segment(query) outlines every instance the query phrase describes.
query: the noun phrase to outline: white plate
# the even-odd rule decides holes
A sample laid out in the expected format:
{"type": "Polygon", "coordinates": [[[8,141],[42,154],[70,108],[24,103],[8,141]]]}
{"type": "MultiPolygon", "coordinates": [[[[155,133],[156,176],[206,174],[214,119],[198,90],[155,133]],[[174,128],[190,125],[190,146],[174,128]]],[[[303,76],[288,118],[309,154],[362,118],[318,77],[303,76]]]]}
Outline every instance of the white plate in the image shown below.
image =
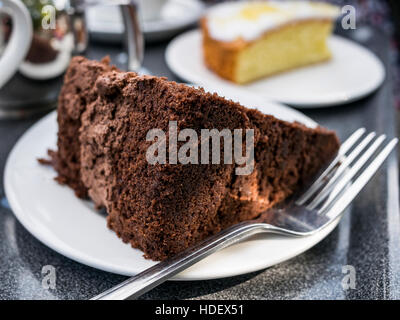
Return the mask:
{"type": "Polygon", "coordinates": [[[208,69],[203,62],[201,39],[201,33],[198,29],[183,34],[174,39],[169,45],[166,52],[166,61],[171,70],[178,76],[189,82],[211,86],[242,90],[260,95],[268,99],[299,107],[307,108],[324,107],[344,104],[366,96],[378,88],[382,83],[385,77],[385,70],[383,64],[373,53],[356,43],[338,36],[332,36],[328,41],[334,57],[330,61],[294,70],[280,74],[245,85],[238,85],[220,78],[208,69]]]}
{"type": "MultiPolygon", "coordinates": [[[[45,156],[48,148],[55,148],[57,131],[56,114],[55,111],[39,121],[22,136],[13,149],[7,161],[4,178],[5,191],[10,205],[16,216],[26,229],[42,242],[59,253],[84,264],[103,270],[124,275],[134,275],[156,263],[143,258],[142,252],[125,244],[111,231],[106,226],[105,216],[95,211],[92,202],[77,199],[72,190],[55,182],[55,172],[52,168],[38,164],[37,158],[45,156]]],[[[304,238],[287,238],[275,235],[265,235],[234,245],[212,255],[176,276],[174,280],[199,280],[226,277],[256,271],[276,264],[289,259],[309,249],[328,235],[340,220],[315,235],[304,238]]],[[[296,120],[312,127],[316,125],[314,121],[297,111],[278,104],[265,102],[262,98],[252,95],[219,90],[220,94],[241,102],[243,105],[255,107],[265,113],[272,114],[282,119],[291,121],[296,120]]]]}
{"type": "MultiPolygon", "coordinates": [[[[144,21],[140,21],[145,38],[147,42],[159,41],[170,38],[181,30],[197,22],[204,11],[204,5],[198,0],[169,0],[165,5],[161,12],[159,19],[144,21]]],[[[120,9],[116,6],[99,5],[97,6],[91,6],[86,9],[86,15],[88,28],[94,38],[98,40],[113,42],[121,42],[124,29],[120,9]]]]}

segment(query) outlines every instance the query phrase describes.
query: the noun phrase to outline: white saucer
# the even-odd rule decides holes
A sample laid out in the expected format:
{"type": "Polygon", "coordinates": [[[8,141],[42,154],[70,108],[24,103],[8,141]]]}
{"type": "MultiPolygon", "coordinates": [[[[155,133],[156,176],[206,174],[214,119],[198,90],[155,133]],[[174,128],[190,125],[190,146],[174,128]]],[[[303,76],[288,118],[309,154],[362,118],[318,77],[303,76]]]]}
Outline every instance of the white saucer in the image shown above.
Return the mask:
{"type": "MultiPolygon", "coordinates": [[[[198,0],[168,0],[161,12],[159,19],[142,21],[142,28],[146,42],[152,42],[159,41],[170,38],[181,30],[197,22],[204,11],[204,5],[198,0]]],[[[121,41],[124,29],[121,12],[117,6],[98,5],[86,8],[86,15],[88,27],[92,37],[97,40],[113,42],[121,41]]]]}
{"type": "MultiPolygon", "coordinates": [[[[17,218],[32,235],[54,250],[74,260],[95,268],[123,275],[134,275],[155,264],[154,262],[143,258],[142,252],[125,244],[111,231],[107,228],[105,216],[95,210],[91,202],[77,199],[72,190],[55,182],[53,178],[57,175],[53,169],[39,164],[37,158],[45,156],[48,148],[55,148],[57,130],[56,115],[54,111],[38,122],[23,135],[12,150],[7,161],[4,177],[5,190],[9,203],[17,218]]],[[[255,271],[280,263],[304,252],[319,242],[331,232],[339,220],[317,234],[306,238],[287,238],[275,235],[265,235],[234,245],[214,254],[173,278],[176,280],[201,280],[233,276],[255,271]]],[[[297,111],[275,103],[269,103],[257,96],[224,90],[217,90],[220,94],[240,102],[244,105],[257,108],[265,113],[272,114],[280,118],[291,121],[296,120],[310,126],[317,125],[314,121],[297,111]]]]}
{"type": "Polygon", "coordinates": [[[201,41],[201,34],[199,29],[182,34],[171,41],[166,52],[166,61],[171,70],[178,76],[188,82],[245,91],[259,95],[268,99],[302,108],[310,108],[325,107],[343,104],[362,98],[376,90],[383,83],[385,76],[385,70],[381,61],[370,51],[354,42],[338,36],[332,36],[329,40],[329,45],[333,53],[333,57],[331,61],[298,69],[277,75],[245,85],[238,85],[220,78],[206,67],[203,61],[201,41]]]}

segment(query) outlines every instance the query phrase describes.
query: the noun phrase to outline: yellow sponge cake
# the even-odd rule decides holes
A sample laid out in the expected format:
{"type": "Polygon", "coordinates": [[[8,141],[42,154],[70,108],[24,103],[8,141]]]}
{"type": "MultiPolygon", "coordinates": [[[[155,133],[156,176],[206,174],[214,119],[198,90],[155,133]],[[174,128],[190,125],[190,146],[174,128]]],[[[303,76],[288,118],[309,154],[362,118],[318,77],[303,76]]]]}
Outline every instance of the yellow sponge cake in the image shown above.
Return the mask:
{"type": "Polygon", "coordinates": [[[220,76],[236,83],[243,84],[284,71],[299,67],[324,61],[331,58],[331,53],[327,45],[327,39],[332,32],[334,22],[340,13],[339,8],[329,4],[305,1],[254,1],[250,2],[226,2],[210,8],[206,15],[202,20],[203,46],[204,59],[207,66],[220,76]]]}

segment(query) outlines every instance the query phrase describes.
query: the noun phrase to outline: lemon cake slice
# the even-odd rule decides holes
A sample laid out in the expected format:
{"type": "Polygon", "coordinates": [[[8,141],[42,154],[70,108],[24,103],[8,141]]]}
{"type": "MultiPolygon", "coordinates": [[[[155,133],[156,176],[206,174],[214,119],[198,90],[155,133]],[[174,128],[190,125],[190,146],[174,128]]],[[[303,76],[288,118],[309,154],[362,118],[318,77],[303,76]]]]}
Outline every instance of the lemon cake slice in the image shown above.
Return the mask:
{"type": "Polygon", "coordinates": [[[340,13],[339,7],[332,5],[318,2],[300,1],[253,1],[251,2],[227,2],[211,7],[202,20],[203,46],[204,59],[207,66],[221,77],[240,84],[244,84],[274,74],[299,67],[328,60],[332,57],[326,41],[332,32],[334,23],[340,13]]]}

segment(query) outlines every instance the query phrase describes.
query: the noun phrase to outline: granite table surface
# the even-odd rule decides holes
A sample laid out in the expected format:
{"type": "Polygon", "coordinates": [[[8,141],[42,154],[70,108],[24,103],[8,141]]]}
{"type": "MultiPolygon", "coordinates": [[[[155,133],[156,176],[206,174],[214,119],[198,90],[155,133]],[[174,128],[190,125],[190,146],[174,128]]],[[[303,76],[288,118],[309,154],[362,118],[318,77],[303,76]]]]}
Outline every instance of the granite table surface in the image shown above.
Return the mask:
{"type": "MultiPolygon", "coordinates": [[[[308,251],[286,262],[257,272],[229,278],[205,281],[167,282],[147,293],[140,299],[400,299],[400,229],[397,152],[393,152],[388,160],[353,203],[349,214],[345,215],[336,229],[320,243],[308,251]],[[355,288],[344,290],[342,284],[344,266],[353,266],[356,273],[355,288]]],[[[3,171],[8,154],[17,140],[41,116],[35,116],[24,120],[0,120],[0,299],[87,299],[126,279],[125,277],[101,271],[73,261],[48,248],[28,233],[17,220],[8,206],[3,187],[3,171]],[[42,268],[45,264],[56,267],[57,280],[55,289],[45,289],[42,285],[42,268]]],[[[376,53],[385,64],[388,75],[382,87],[367,98],[347,105],[331,108],[307,110],[302,111],[324,126],[337,131],[340,138],[344,139],[360,126],[392,137],[397,135],[396,119],[398,115],[394,108],[388,38],[384,34],[363,26],[355,31],[345,31],[345,35],[358,41],[376,53]]],[[[147,45],[144,65],[152,74],[166,76],[170,79],[178,81],[165,64],[164,54],[167,42],[147,45]]],[[[101,44],[91,44],[86,56],[98,59],[108,53],[117,65],[123,67],[126,59],[120,47],[101,44]]]]}

